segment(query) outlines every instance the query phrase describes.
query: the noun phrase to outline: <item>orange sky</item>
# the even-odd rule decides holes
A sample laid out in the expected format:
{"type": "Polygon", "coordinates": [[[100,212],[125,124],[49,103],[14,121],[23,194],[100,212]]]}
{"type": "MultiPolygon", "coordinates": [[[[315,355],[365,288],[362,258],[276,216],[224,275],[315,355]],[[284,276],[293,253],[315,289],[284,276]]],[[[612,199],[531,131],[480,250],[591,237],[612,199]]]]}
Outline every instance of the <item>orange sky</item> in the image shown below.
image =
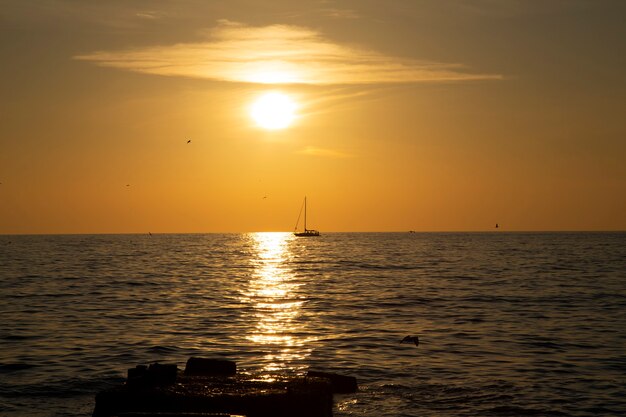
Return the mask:
{"type": "Polygon", "coordinates": [[[251,1],[124,1],[4,0],[0,18],[0,233],[118,233],[292,231],[304,196],[308,195],[309,225],[321,231],[491,231],[496,221],[505,230],[626,230],[626,60],[625,3],[617,0],[475,1],[251,1]],[[267,91],[281,91],[297,104],[296,120],[286,129],[265,130],[250,118],[250,104],[267,91]]]}

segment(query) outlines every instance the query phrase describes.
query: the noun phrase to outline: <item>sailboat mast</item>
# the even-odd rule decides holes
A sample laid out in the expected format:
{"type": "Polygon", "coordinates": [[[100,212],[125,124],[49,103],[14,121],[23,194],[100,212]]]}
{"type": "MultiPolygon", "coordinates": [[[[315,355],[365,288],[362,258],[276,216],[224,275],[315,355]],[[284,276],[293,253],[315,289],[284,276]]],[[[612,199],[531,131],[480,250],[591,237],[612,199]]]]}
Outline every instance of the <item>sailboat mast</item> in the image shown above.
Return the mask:
{"type": "Polygon", "coordinates": [[[304,229],[302,232],[298,232],[298,228],[299,222],[302,212],[302,207],[300,208],[300,212],[298,216],[298,220],[295,227],[294,232],[295,236],[302,237],[313,237],[320,236],[319,231],[311,229],[311,230],[307,229],[307,197],[305,196],[303,201],[304,211],[304,229]]]}

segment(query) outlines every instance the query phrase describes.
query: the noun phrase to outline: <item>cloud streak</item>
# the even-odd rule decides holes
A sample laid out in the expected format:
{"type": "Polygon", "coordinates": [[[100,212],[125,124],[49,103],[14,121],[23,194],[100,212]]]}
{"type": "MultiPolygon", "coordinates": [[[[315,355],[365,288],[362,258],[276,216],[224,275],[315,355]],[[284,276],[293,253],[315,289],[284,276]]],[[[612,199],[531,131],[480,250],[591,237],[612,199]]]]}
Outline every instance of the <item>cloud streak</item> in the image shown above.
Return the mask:
{"type": "Polygon", "coordinates": [[[326,8],[328,9],[321,9],[321,13],[326,16],[335,19],[357,19],[361,16],[353,10],[349,9],[326,8]]]}
{"type": "Polygon", "coordinates": [[[332,42],[313,30],[297,26],[279,25],[252,27],[229,21],[221,21],[218,26],[204,33],[207,39],[201,42],[148,47],[118,51],[100,51],[74,57],[75,59],[93,62],[99,65],[158,75],[188,77],[234,82],[269,84],[301,84],[324,85],[375,84],[458,81],[502,79],[502,75],[470,73],[461,65],[392,57],[379,52],[332,42]]]}

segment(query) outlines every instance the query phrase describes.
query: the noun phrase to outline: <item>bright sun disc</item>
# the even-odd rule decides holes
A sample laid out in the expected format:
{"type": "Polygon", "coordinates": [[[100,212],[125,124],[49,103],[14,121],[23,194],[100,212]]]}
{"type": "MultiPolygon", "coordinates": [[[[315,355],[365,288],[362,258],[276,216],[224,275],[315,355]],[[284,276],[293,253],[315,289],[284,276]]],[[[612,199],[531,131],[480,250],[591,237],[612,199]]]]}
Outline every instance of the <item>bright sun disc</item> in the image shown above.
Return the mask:
{"type": "Polygon", "coordinates": [[[295,117],[296,105],[290,97],[284,94],[276,92],[271,92],[263,95],[252,104],[250,114],[257,124],[263,128],[272,130],[286,128],[291,124],[295,117]]]}

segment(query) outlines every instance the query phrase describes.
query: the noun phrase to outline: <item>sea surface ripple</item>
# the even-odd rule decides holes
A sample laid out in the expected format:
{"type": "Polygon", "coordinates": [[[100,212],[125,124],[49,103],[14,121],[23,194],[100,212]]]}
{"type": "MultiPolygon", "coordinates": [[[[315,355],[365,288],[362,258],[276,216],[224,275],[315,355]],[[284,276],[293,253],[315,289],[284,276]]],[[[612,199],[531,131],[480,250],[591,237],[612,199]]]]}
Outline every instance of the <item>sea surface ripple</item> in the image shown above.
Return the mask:
{"type": "Polygon", "coordinates": [[[90,416],[96,392],[122,382],[127,368],[156,361],[183,364],[190,355],[236,359],[240,371],[302,373],[311,368],[357,376],[361,392],[336,398],[335,416],[626,416],[626,233],[329,233],[317,238],[297,238],[288,233],[253,233],[245,234],[0,236],[0,416],[90,416]],[[420,335],[420,346],[398,343],[405,335],[420,335]]]}

